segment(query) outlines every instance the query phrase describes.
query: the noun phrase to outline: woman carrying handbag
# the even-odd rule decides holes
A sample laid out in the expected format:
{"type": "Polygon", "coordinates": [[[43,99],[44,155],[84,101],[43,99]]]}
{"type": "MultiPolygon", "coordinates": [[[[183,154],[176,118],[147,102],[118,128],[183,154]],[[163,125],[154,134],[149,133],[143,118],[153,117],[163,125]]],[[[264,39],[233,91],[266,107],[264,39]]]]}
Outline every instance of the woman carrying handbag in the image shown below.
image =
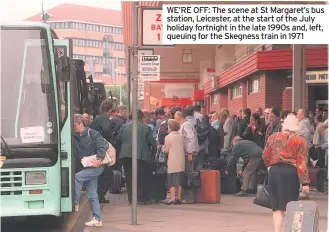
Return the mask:
{"type": "Polygon", "coordinates": [[[298,119],[293,114],[289,114],[282,124],[282,132],[278,132],[271,135],[268,139],[263,154],[264,162],[268,169],[268,184],[269,202],[273,212],[273,217],[275,232],[282,232],[282,226],[287,203],[294,201],[298,201],[299,195],[300,183],[302,186],[302,192],[307,193],[309,192],[309,185],[310,181],[307,168],[308,156],[308,148],[306,140],[299,136],[297,133],[300,129],[298,119]]]}

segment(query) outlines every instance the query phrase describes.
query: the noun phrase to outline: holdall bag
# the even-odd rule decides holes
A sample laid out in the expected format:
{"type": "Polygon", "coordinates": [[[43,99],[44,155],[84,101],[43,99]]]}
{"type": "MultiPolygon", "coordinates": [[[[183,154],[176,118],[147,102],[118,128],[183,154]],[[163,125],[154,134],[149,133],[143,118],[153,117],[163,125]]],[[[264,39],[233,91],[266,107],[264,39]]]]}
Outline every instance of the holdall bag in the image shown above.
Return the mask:
{"type": "Polygon", "coordinates": [[[269,193],[268,189],[267,180],[269,178],[265,178],[265,179],[262,185],[258,185],[257,188],[257,192],[256,197],[253,201],[254,204],[267,208],[271,208],[271,206],[269,198],[269,193]]]}
{"type": "MultiPolygon", "coordinates": [[[[108,148],[105,155],[103,160],[102,161],[101,165],[105,165],[112,166],[116,163],[116,151],[112,144],[108,142],[108,141],[104,139],[108,145],[108,148]]],[[[90,135],[90,128],[88,131],[88,135],[92,142],[94,147],[96,148],[96,147],[90,135]]],[[[93,157],[94,156],[96,160],[96,155],[91,156],[93,157]]]]}
{"type": "Polygon", "coordinates": [[[287,204],[286,210],[286,214],[284,226],[284,232],[289,232],[293,231],[300,232],[319,232],[319,213],[316,202],[314,201],[292,201],[287,204]]]}
{"type": "Polygon", "coordinates": [[[166,183],[167,175],[165,174],[157,174],[154,172],[152,172],[151,176],[150,174],[149,185],[149,191],[148,189],[150,200],[156,202],[164,200],[167,198],[167,188],[166,183]]]}

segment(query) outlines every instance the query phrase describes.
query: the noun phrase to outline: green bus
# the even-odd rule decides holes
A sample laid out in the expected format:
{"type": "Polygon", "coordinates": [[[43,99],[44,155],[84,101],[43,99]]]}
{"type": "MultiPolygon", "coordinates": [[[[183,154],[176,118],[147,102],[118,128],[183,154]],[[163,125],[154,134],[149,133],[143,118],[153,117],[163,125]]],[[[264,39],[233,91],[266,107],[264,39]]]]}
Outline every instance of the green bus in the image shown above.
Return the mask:
{"type": "Polygon", "coordinates": [[[74,113],[79,113],[81,104],[76,81],[72,59],[72,40],[60,40],[47,24],[23,22],[25,23],[1,25],[1,158],[3,162],[0,169],[1,175],[1,216],[3,220],[7,217],[32,216],[45,215],[52,219],[51,222],[60,226],[63,213],[72,212],[74,203],[74,180],[75,168],[73,118],[74,113]]]}

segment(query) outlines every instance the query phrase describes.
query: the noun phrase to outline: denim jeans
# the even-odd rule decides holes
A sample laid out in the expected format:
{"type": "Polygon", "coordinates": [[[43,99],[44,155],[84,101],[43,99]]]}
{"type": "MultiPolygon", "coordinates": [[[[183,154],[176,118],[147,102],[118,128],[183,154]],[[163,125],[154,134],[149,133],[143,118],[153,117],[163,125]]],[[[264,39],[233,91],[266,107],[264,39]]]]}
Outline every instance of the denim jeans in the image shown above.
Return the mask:
{"type": "Polygon", "coordinates": [[[98,220],[101,220],[101,212],[98,195],[97,191],[98,187],[98,176],[102,173],[104,169],[103,165],[99,166],[101,167],[95,168],[86,168],[75,174],[75,203],[78,204],[80,200],[81,192],[83,184],[84,185],[87,191],[87,195],[90,206],[93,212],[93,216],[98,220]]]}

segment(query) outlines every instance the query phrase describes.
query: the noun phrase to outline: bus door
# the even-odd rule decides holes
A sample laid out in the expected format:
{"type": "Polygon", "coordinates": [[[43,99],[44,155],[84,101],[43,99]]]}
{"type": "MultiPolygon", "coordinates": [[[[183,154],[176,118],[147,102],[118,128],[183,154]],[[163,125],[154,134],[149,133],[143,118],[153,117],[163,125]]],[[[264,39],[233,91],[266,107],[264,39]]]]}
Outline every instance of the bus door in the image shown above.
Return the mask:
{"type": "MultiPolygon", "coordinates": [[[[59,100],[59,116],[61,148],[61,212],[71,212],[74,208],[74,201],[75,193],[74,189],[75,161],[76,163],[75,155],[74,132],[73,125],[74,103],[74,99],[72,96],[72,85],[71,80],[68,82],[64,82],[57,78],[58,92],[59,100]]],[[[71,73],[74,72],[72,54],[72,40],[60,40],[54,39],[54,48],[55,62],[62,56],[66,56],[70,58],[71,73]]]]}

